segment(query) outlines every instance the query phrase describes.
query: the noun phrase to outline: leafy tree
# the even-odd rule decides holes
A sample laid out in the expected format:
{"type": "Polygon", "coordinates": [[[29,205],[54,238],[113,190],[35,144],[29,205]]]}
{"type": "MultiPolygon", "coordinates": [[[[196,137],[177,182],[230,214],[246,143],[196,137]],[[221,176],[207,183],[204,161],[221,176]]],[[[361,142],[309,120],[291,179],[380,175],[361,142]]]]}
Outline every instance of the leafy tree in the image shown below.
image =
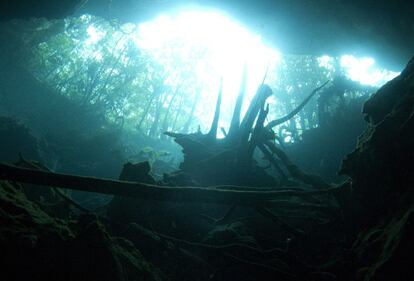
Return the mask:
{"type": "MultiPolygon", "coordinates": [[[[39,20],[19,23],[20,28],[24,29],[23,36],[25,47],[21,52],[26,61],[25,65],[37,79],[47,84],[60,94],[85,106],[92,106],[94,110],[109,122],[125,129],[138,131],[144,135],[155,138],[163,137],[164,131],[175,131],[186,133],[193,131],[200,125],[202,130],[207,130],[210,123],[199,119],[200,114],[212,113],[206,120],[212,118],[214,104],[206,101],[216,99],[205,94],[216,91],[219,85],[212,85],[200,80],[196,73],[199,68],[208,69],[208,56],[205,48],[192,45],[180,38],[156,48],[145,48],[140,45],[136,25],[122,25],[89,15],[48,22],[39,20]]],[[[299,105],[314,88],[339,75],[343,75],[338,58],[290,55],[283,55],[278,65],[270,65],[266,83],[271,86],[274,94],[269,100],[271,104],[268,120],[285,115],[299,105]]],[[[320,110],[317,99],[313,99],[295,118],[276,128],[279,135],[288,142],[299,140],[304,130],[318,127],[320,110]]],[[[351,99],[365,93],[355,89],[349,91],[346,98],[351,99]]]]}

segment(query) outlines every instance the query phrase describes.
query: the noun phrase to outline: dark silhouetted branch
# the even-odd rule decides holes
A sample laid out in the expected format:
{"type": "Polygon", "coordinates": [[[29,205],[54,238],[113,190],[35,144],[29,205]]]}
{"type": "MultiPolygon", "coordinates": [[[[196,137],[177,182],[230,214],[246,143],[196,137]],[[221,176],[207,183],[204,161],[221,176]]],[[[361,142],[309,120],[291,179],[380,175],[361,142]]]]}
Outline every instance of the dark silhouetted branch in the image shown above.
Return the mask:
{"type": "Polygon", "coordinates": [[[261,207],[257,207],[256,210],[262,215],[269,218],[274,222],[283,228],[290,233],[294,234],[299,236],[304,235],[304,232],[301,230],[295,228],[285,222],[276,215],[266,208],[261,207]]]}
{"type": "Polygon", "coordinates": [[[269,86],[265,85],[261,85],[258,90],[251,103],[246,113],[240,126],[241,130],[241,142],[247,142],[249,135],[250,134],[255,120],[261,108],[263,108],[266,101],[268,97],[272,96],[272,91],[269,86]]]}
{"type": "Polygon", "coordinates": [[[282,196],[304,196],[328,193],[337,192],[339,188],[332,188],[324,190],[312,191],[280,190],[282,191],[254,191],[250,189],[243,190],[239,187],[235,186],[233,191],[230,186],[220,186],[204,188],[198,187],[170,187],[147,184],[135,182],[130,182],[79,176],[62,174],[16,167],[11,165],[0,164],[0,179],[47,186],[53,186],[83,191],[88,192],[92,192],[130,197],[164,201],[202,203],[214,203],[236,205],[255,206],[265,202],[269,202],[273,199],[279,198],[282,196]]]}
{"type": "Polygon", "coordinates": [[[291,162],[286,153],[277,147],[274,143],[268,141],[265,142],[265,146],[281,160],[285,165],[287,170],[288,170],[292,177],[296,178],[307,184],[319,189],[324,189],[332,187],[329,183],[327,183],[320,177],[316,175],[308,174],[302,171],[301,169],[291,162]]]}
{"type": "Polygon", "coordinates": [[[287,177],[285,173],[281,168],[277,162],[272,155],[272,154],[263,144],[259,144],[258,147],[265,157],[275,168],[283,179],[287,179],[287,177]]]}
{"type": "Polygon", "coordinates": [[[265,128],[270,129],[287,121],[294,117],[296,114],[300,112],[303,108],[317,92],[327,85],[330,81],[330,79],[323,84],[312,91],[306,99],[297,107],[290,113],[285,116],[278,119],[272,121],[267,124],[265,128]]]}
{"type": "Polygon", "coordinates": [[[213,120],[208,136],[215,139],[216,137],[218,126],[220,114],[220,110],[222,97],[222,86],[223,82],[221,78],[220,83],[219,92],[216,104],[214,117],[213,120]]]}
{"type": "Polygon", "coordinates": [[[247,73],[247,65],[245,64],[243,69],[243,73],[241,82],[240,91],[236,101],[236,103],[229,129],[227,137],[231,138],[235,137],[238,133],[240,128],[240,116],[243,102],[245,94],[246,89],[247,73]]]}

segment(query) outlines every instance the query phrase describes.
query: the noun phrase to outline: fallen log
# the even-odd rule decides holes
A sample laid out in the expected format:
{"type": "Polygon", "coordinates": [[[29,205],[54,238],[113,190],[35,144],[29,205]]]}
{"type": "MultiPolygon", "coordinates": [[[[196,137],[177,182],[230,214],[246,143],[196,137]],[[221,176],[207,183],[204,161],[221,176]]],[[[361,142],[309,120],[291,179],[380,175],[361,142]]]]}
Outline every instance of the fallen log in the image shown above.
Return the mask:
{"type": "Polygon", "coordinates": [[[313,191],[299,191],[291,189],[283,190],[256,191],[252,189],[243,189],[237,186],[228,186],[202,187],[171,187],[147,184],[136,182],[130,182],[90,177],[62,174],[39,170],[28,169],[0,163],[0,180],[6,180],[39,185],[59,187],[87,192],[91,192],[114,195],[163,201],[201,203],[210,203],[251,206],[256,206],[268,202],[277,198],[289,196],[305,196],[339,192],[339,188],[331,188],[323,190],[313,191]]]}

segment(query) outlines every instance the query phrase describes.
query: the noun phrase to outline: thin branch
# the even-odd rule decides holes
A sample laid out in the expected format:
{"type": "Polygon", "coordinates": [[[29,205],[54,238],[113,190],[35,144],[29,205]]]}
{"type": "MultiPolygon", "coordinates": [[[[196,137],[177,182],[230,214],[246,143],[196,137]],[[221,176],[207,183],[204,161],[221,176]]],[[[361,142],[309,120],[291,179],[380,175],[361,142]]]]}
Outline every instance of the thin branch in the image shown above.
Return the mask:
{"type": "Polygon", "coordinates": [[[225,128],[222,127],[220,128],[222,133],[224,137],[227,137],[227,133],[225,129],[225,128]]]}
{"type": "MultiPolygon", "coordinates": [[[[267,104],[266,108],[261,107],[259,113],[259,115],[256,122],[256,125],[252,133],[251,138],[248,145],[247,152],[247,160],[249,161],[253,158],[253,154],[256,147],[256,146],[260,144],[260,141],[262,137],[263,131],[263,124],[269,111],[269,105],[267,104]]],[[[243,139],[242,142],[242,149],[244,148],[243,145],[243,139]]]]}
{"type": "Polygon", "coordinates": [[[287,121],[294,117],[296,114],[300,112],[303,108],[317,92],[327,85],[330,81],[330,79],[323,84],[312,91],[306,99],[297,107],[290,113],[285,116],[278,119],[276,119],[268,123],[266,126],[267,129],[270,129],[287,121]]]}
{"type": "Polygon", "coordinates": [[[304,235],[304,232],[301,230],[295,228],[285,222],[276,215],[274,214],[269,210],[267,208],[257,207],[256,210],[262,215],[269,218],[274,222],[283,228],[290,233],[300,236],[304,235]]]}
{"type": "Polygon", "coordinates": [[[247,142],[248,138],[257,116],[259,112],[264,105],[268,97],[272,96],[272,91],[270,87],[264,84],[260,86],[257,90],[256,94],[253,98],[243,119],[240,126],[240,131],[241,129],[240,136],[241,142],[247,142]]]}
{"type": "Polygon", "coordinates": [[[222,88],[223,80],[221,77],[220,81],[219,92],[216,104],[214,117],[210,130],[208,134],[209,138],[213,138],[214,139],[216,138],[219,120],[220,114],[220,110],[222,98],[222,88]]]}
{"type": "Polygon", "coordinates": [[[223,224],[228,222],[231,215],[233,214],[237,207],[237,205],[232,205],[227,211],[224,216],[220,218],[215,221],[215,224],[223,224]]]}
{"type": "MultiPolygon", "coordinates": [[[[57,193],[58,196],[69,204],[83,212],[87,213],[91,213],[91,211],[81,205],[68,196],[58,188],[56,187],[51,187],[52,190],[57,193]]],[[[45,166],[43,165],[26,160],[20,152],[19,155],[19,160],[16,165],[36,170],[41,170],[51,172],[51,170],[45,166]]]]}
{"type": "Polygon", "coordinates": [[[305,183],[309,184],[316,188],[324,189],[332,187],[329,183],[325,182],[321,177],[303,172],[300,168],[293,164],[285,152],[278,148],[274,143],[268,141],[264,143],[269,150],[273,153],[277,155],[277,156],[285,165],[287,170],[288,170],[292,177],[299,179],[305,183]]]}
{"type": "Polygon", "coordinates": [[[238,135],[240,128],[240,116],[243,102],[246,90],[247,72],[247,66],[245,63],[243,70],[242,78],[240,87],[240,91],[236,101],[236,103],[231,121],[230,126],[228,133],[228,138],[233,138],[238,135]]]}
{"type": "Polygon", "coordinates": [[[268,150],[263,144],[259,144],[258,147],[265,157],[274,167],[278,172],[284,181],[285,179],[286,181],[287,177],[285,173],[281,168],[277,162],[272,155],[272,153],[268,151],[268,150]]]}

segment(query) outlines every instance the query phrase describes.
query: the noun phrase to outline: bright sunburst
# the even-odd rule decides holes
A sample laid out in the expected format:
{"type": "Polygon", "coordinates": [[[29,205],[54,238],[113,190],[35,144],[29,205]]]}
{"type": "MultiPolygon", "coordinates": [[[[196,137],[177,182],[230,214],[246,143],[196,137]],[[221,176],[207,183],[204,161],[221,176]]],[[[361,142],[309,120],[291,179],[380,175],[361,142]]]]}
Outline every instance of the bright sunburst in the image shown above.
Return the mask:
{"type": "Polygon", "coordinates": [[[396,72],[383,69],[379,69],[375,67],[375,61],[373,58],[367,57],[358,58],[351,55],[343,55],[340,60],[341,67],[345,70],[346,73],[349,78],[362,84],[379,87],[388,81],[399,75],[399,72],[396,72]]]}
{"type": "MultiPolygon", "coordinates": [[[[182,11],[174,14],[162,15],[151,21],[139,25],[136,41],[137,45],[165,65],[171,63],[172,58],[183,64],[191,64],[199,80],[210,86],[209,89],[203,89],[204,97],[213,104],[216,97],[220,78],[223,78],[223,107],[232,106],[239,92],[243,68],[247,66],[247,86],[246,99],[250,99],[263,79],[267,69],[275,67],[280,59],[280,54],[276,49],[266,46],[259,35],[254,34],[221,12],[211,11],[182,11]],[[195,55],[196,57],[188,58],[195,55]]],[[[200,114],[207,118],[211,118],[212,114],[200,114]]],[[[230,113],[231,109],[226,111],[230,113]]]]}
{"type": "MultiPolygon", "coordinates": [[[[280,107],[278,103],[287,103],[293,105],[301,100],[296,96],[304,95],[319,83],[343,75],[362,84],[379,87],[400,73],[378,68],[373,58],[348,55],[333,57],[326,55],[321,57],[280,54],[278,50],[266,44],[258,34],[253,33],[223,12],[208,10],[182,10],[163,14],[150,21],[139,24],[124,24],[120,30],[110,32],[96,23],[90,24],[86,30],[88,36],[83,45],[82,58],[91,58],[102,63],[104,51],[112,55],[124,66],[130,62],[142,60],[145,73],[163,88],[165,100],[160,100],[164,107],[173,102],[174,93],[180,91],[181,95],[187,102],[186,112],[193,120],[192,130],[199,125],[205,131],[211,123],[221,78],[223,82],[223,94],[220,127],[228,128],[236,99],[239,93],[244,69],[247,69],[246,90],[244,112],[268,70],[267,84],[275,90],[275,94],[268,99],[272,109],[269,113],[269,118],[274,118],[287,113],[285,108],[280,107]],[[110,35],[111,48],[105,49],[96,47],[110,35]],[[131,56],[126,50],[131,47],[140,50],[131,56]],[[316,65],[312,62],[316,59],[316,65]]],[[[118,74],[113,69],[108,74],[118,74]]],[[[181,103],[175,102],[179,104],[176,108],[182,108],[181,103]]],[[[133,107],[132,103],[127,103],[128,107],[133,107]]],[[[151,114],[148,119],[154,118],[151,114]]],[[[86,15],[84,20],[88,20],[86,15]]]]}

